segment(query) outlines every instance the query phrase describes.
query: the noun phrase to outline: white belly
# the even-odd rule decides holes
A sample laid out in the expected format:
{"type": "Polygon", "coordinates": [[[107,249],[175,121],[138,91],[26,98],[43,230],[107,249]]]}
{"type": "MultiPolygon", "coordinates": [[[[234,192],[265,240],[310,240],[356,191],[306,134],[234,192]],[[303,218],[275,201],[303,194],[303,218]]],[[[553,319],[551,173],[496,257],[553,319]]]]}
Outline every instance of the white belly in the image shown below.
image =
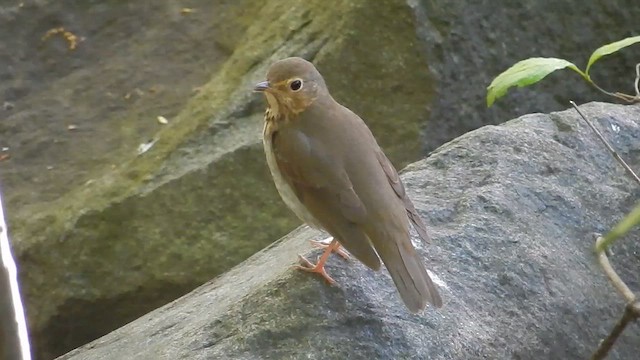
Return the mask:
{"type": "Polygon", "coordinates": [[[267,132],[267,124],[265,121],[265,126],[263,132],[263,143],[268,165],[274,181],[276,188],[285,204],[303,221],[308,225],[315,228],[320,229],[322,228],[315,219],[308,211],[305,206],[301,203],[291,187],[282,176],[276,161],[272,145],[272,134],[267,132]]]}

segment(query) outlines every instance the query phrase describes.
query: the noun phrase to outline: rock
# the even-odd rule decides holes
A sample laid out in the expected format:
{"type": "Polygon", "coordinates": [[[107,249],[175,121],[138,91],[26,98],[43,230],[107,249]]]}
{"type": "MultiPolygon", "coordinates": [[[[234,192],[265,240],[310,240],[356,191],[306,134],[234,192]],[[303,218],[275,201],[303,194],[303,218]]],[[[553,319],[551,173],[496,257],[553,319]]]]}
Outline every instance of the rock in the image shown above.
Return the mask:
{"type": "MultiPolygon", "coordinates": [[[[525,4],[486,0],[467,2],[420,0],[407,0],[415,15],[419,42],[427,56],[429,69],[436,81],[436,91],[430,104],[431,112],[425,124],[424,146],[428,150],[434,149],[443,143],[465,132],[487,124],[498,124],[516,116],[541,111],[547,112],[563,110],[571,99],[580,103],[596,100],[607,101],[613,100],[589,87],[581,77],[570,71],[559,71],[532,87],[510,91],[508,96],[489,109],[486,108],[486,88],[497,75],[518,61],[531,57],[554,57],[568,59],[583,70],[592,52],[600,46],[637,34],[628,31],[640,15],[640,7],[634,6],[635,0],[579,2],[544,0],[525,4]]],[[[640,46],[633,46],[598,61],[591,70],[595,82],[607,90],[633,92],[634,69],[640,54],[640,46]]]]}
{"type": "MultiPolygon", "coordinates": [[[[296,53],[313,59],[330,75],[337,89],[357,81],[368,93],[335,90],[343,99],[362,110],[369,102],[390,104],[366,109],[365,113],[382,115],[371,126],[387,133],[384,141],[393,160],[402,163],[420,156],[419,124],[429,113],[424,103],[433,88],[429,73],[415,71],[427,62],[414,41],[398,42],[396,38],[415,38],[411,10],[402,2],[385,0],[368,7],[363,1],[329,4],[324,1],[269,2],[264,4],[246,1],[207,5],[183,18],[170,0],[145,10],[143,6],[95,4],[77,15],[98,13],[107,20],[121,14],[137,13],[122,24],[131,38],[121,38],[113,26],[100,26],[66,17],[65,29],[76,33],[96,31],[76,48],[76,57],[57,47],[58,38],[47,39],[47,49],[82,68],[55,82],[55,88],[71,89],[67,92],[54,92],[54,104],[85,104],[64,108],[67,115],[57,114],[53,122],[68,118],[88,119],[89,124],[77,124],[84,130],[69,138],[67,133],[49,137],[40,134],[43,129],[31,129],[26,144],[39,143],[38,152],[45,152],[56,168],[46,172],[28,159],[36,157],[26,145],[10,143],[17,155],[11,164],[26,164],[9,170],[8,183],[14,207],[10,221],[19,257],[31,328],[39,358],[48,359],[88,342],[189,291],[235,265],[300,224],[280,200],[271,181],[260,142],[264,101],[250,91],[254,83],[263,78],[271,61],[296,53]],[[99,45],[120,55],[80,66],[85,51],[98,51],[99,45]],[[172,122],[161,128],[151,120],[158,112],[158,104],[165,104],[172,122]],[[181,89],[203,84],[181,111],[174,102],[186,96],[181,89]],[[33,183],[47,184],[40,194],[24,183],[34,173],[33,183]],[[141,67],[164,76],[141,79],[141,67]],[[137,147],[152,140],[154,146],[138,157],[137,147]],[[375,45],[386,50],[375,56],[366,56],[366,50],[375,45]],[[166,73],[178,63],[189,76],[166,73]],[[75,151],[70,166],[55,161],[75,151]],[[210,74],[191,72],[192,68],[210,69],[210,74]],[[109,143],[123,144],[113,152],[108,151],[109,143]],[[403,115],[392,123],[385,119],[399,113],[403,115]],[[105,83],[91,86],[90,76],[105,83]],[[373,29],[370,23],[383,23],[386,27],[373,29]],[[158,83],[163,91],[151,90],[158,83]],[[130,101],[140,106],[128,109],[130,101]],[[108,309],[119,308],[116,315],[108,309]],[[374,36],[364,43],[365,35],[374,36]],[[142,58],[152,61],[139,64],[142,58]]],[[[16,103],[11,123],[28,123],[28,100],[40,106],[53,103],[39,92],[16,103]]],[[[65,6],[44,2],[16,12],[12,22],[24,30],[22,20],[38,12],[69,11],[65,6]]]]}
{"type": "MultiPolygon", "coordinates": [[[[357,262],[332,256],[327,268],[339,285],[330,287],[317,277],[291,270],[297,254],[311,248],[306,240],[321,235],[307,228],[300,228],[221,276],[182,297],[93,342],[62,356],[58,360],[145,359],[462,359],[586,359],[614,326],[625,304],[600,269],[593,252],[594,234],[606,232],[637,203],[639,185],[629,178],[573,109],[557,113],[527,115],[498,126],[488,126],[464,135],[440,147],[430,157],[406,167],[402,177],[420,213],[426,219],[433,239],[430,244],[415,243],[440,284],[445,306],[441,310],[428,309],[420,315],[410,315],[398,297],[386,270],[377,274],[357,262]]],[[[634,169],[640,166],[640,107],[592,103],[581,108],[634,169]]],[[[614,245],[612,263],[629,286],[637,291],[640,284],[637,230],[614,245]]],[[[640,341],[637,325],[632,326],[622,334],[608,359],[635,359],[640,341]]]]}
{"type": "MultiPolygon", "coordinates": [[[[640,9],[630,0],[561,4],[548,0],[525,6],[509,6],[486,1],[476,4],[452,4],[442,1],[363,0],[225,1],[197,3],[187,15],[176,1],[87,3],[41,0],[24,3],[0,0],[0,33],[9,34],[0,45],[0,100],[14,105],[0,120],[2,146],[11,147],[11,159],[1,162],[2,183],[37,357],[47,360],[106,333],[183,294],[242,261],[299,224],[279,199],[269,177],[259,141],[264,100],[248,91],[274,60],[297,54],[313,60],[323,72],[335,97],[364,117],[398,168],[455,136],[484,124],[501,122],[516,113],[564,107],[566,95],[578,101],[595,95],[577,76],[564,74],[529,90],[517,90],[488,111],[483,104],[485,87],[495,75],[523,57],[541,55],[585,59],[594,47],[620,38],[636,25],[640,9]],[[46,33],[61,26],[79,40],[73,51],[60,33],[43,40],[46,33]],[[141,156],[136,155],[139,144],[151,141],[155,145],[141,156]],[[160,113],[172,120],[163,127],[152,120],[160,113]],[[65,126],[71,122],[79,128],[70,134],[65,126]]],[[[637,51],[632,47],[606,59],[608,65],[596,66],[596,77],[606,89],[624,89],[632,80],[637,51]]]]}

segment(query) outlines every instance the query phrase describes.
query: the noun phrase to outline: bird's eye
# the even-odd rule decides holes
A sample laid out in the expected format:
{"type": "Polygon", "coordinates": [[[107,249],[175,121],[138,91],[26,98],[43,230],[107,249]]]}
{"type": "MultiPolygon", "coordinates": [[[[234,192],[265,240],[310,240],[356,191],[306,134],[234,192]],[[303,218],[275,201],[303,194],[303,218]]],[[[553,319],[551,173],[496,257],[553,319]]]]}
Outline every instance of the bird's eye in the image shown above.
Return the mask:
{"type": "Polygon", "coordinates": [[[296,91],[300,90],[302,87],[302,80],[298,79],[292,81],[289,86],[290,86],[291,90],[296,91]]]}

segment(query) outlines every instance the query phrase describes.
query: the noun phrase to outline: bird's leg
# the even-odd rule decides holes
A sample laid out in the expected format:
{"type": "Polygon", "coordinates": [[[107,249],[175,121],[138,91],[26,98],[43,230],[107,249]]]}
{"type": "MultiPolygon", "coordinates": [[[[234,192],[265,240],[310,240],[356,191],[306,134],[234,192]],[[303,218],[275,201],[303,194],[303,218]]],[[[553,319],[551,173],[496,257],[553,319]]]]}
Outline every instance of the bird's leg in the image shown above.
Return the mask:
{"type": "MultiPolygon", "coordinates": [[[[311,245],[316,248],[326,249],[326,248],[330,246],[333,239],[333,237],[328,237],[322,240],[310,240],[311,245]]],[[[350,256],[348,252],[342,248],[340,244],[338,243],[337,247],[332,251],[334,252],[345,259],[345,260],[349,260],[350,256]]]]}
{"type": "Polygon", "coordinates": [[[328,246],[327,246],[315,265],[308,260],[302,255],[298,255],[301,265],[296,266],[297,269],[309,272],[314,272],[319,274],[326,280],[331,284],[334,284],[335,282],[327,273],[324,267],[327,260],[330,254],[334,251],[340,246],[339,242],[334,238],[328,246]]]}

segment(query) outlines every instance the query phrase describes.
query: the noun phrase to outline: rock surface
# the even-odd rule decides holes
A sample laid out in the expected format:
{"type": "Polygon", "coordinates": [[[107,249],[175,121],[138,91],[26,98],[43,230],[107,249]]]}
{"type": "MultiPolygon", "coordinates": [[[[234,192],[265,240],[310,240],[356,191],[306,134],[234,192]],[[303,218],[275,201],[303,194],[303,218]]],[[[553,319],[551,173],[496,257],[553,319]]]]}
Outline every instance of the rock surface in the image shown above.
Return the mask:
{"type": "MultiPolygon", "coordinates": [[[[518,61],[531,57],[554,57],[567,59],[583,69],[590,55],[596,48],[629,36],[638,36],[635,24],[640,8],[636,6],[635,0],[578,2],[545,0],[522,3],[503,1],[481,0],[471,2],[457,1],[407,0],[416,17],[416,28],[420,42],[427,55],[429,69],[436,81],[436,93],[430,106],[433,110],[425,124],[424,147],[431,150],[458,135],[486,124],[496,124],[526,113],[558,111],[567,107],[569,99],[581,103],[596,100],[611,101],[584,84],[583,80],[571,72],[556,72],[535,86],[510,92],[508,96],[490,109],[486,108],[485,89],[497,75],[518,61]]],[[[600,60],[590,69],[595,81],[606,89],[616,89],[631,93],[635,65],[640,57],[640,47],[634,46],[600,60]],[[620,71],[614,75],[609,71],[620,71]]]]}
{"type": "MultiPolygon", "coordinates": [[[[3,164],[3,182],[12,206],[10,222],[19,257],[31,328],[40,359],[50,359],[99,336],[183,294],[243,260],[300,224],[281,202],[271,182],[260,144],[263,99],[249,92],[253,84],[264,77],[268,65],[276,59],[295,54],[314,58],[336,88],[335,94],[361,110],[368,102],[379,103],[389,99],[389,105],[368,109],[363,115],[378,114],[371,127],[387,135],[384,140],[394,161],[405,162],[420,156],[420,124],[427,116],[432,84],[428,72],[416,73],[427,62],[413,41],[396,42],[397,38],[416,39],[410,8],[398,1],[381,1],[366,7],[363,1],[297,1],[248,1],[200,2],[191,14],[183,16],[174,1],[159,1],[152,4],[98,3],[82,8],[67,3],[41,2],[6,12],[7,23],[30,35],[26,51],[77,69],[50,83],[51,98],[37,88],[15,100],[4,130],[13,158],[3,164]],[[41,43],[41,35],[60,24],[86,39],[71,53],[60,35],[41,43]],[[146,154],[136,157],[136,146],[151,139],[158,140],[146,154]],[[25,30],[25,20],[41,17],[34,29],[25,30]],[[165,115],[170,123],[163,127],[156,122],[157,115],[165,115]],[[373,57],[367,52],[370,47],[387,49],[373,57]],[[365,91],[350,92],[349,82],[359,84],[365,91]],[[370,22],[386,24],[374,32],[370,22]],[[78,125],[76,130],[67,132],[67,123],[78,125]],[[392,123],[385,120],[395,114],[402,115],[392,123]],[[46,122],[45,130],[34,122],[46,122]],[[201,85],[196,95],[190,90],[201,85]]],[[[21,65],[19,57],[12,65],[21,65]]]]}
{"type": "MultiPolygon", "coordinates": [[[[335,256],[329,261],[328,270],[340,285],[328,286],[317,277],[290,270],[297,253],[308,250],[307,240],[321,235],[302,227],[228,272],[183,297],[91,343],[62,356],[59,360],[155,359],[586,359],[617,321],[624,304],[601,271],[593,255],[594,234],[608,230],[638,201],[639,189],[572,109],[560,113],[527,115],[499,126],[487,126],[446,143],[428,158],[408,166],[402,176],[412,198],[430,228],[432,243],[416,245],[440,283],[445,306],[442,310],[429,309],[420,315],[411,315],[404,309],[386,272],[374,273],[356,261],[347,262],[335,256]]],[[[593,102],[581,108],[632,167],[640,168],[640,106],[622,106],[593,102]]],[[[611,260],[620,275],[633,290],[640,288],[638,230],[615,244],[611,260]]],[[[635,323],[622,335],[608,359],[633,359],[639,354],[640,330],[635,323]]]]}
{"type": "MultiPolygon", "coordinates": [[[[486,0],[469,4],[465,2],[407,0],[347,0],[191,1],[179,4],[172,0],[141,2],[14,1],[0,0],[0,33],[7,34],[0,43],[0,148],[8,147],[11,158],[0,162],[0,177],[27,302],[30,325],[39,359],[49,359],[102,335],[192,289],[243,260],[300,224],[282,204],[273,188],[259,143],[263,100],[247,91],[255,81],[261,80],[269,63],[284,56],[301,55],[313,60],[324,73],[334,96],[364,117],[398,168],[455,136],[484,124],[501,122],[517,113],[565,108],[567,95],[578,101],[596,96],[576,75],[559,74],[535,88],[514,92],[490,110],[484,107],[484,89],[493,77],[516,61],[529,56],[560,56],[582,63],[594,47],[627,36],[636,26],[640,11],[633,0],[559,2],[550,0],[512,6],[486,0]],[[79,40],[73,51],[61,32],[43,40],[45,33],[60,26],[79,40]],[[135,148],[151,139],[157,140],[148,152],[138,157],[135,148]],[[156,122],[160,114],[170,120],[167,126],[156,122]]],[[[623,90],[630,84],[639,49],[632,47],[596,66],[594,76],[606,89],[623,90]]]]}

